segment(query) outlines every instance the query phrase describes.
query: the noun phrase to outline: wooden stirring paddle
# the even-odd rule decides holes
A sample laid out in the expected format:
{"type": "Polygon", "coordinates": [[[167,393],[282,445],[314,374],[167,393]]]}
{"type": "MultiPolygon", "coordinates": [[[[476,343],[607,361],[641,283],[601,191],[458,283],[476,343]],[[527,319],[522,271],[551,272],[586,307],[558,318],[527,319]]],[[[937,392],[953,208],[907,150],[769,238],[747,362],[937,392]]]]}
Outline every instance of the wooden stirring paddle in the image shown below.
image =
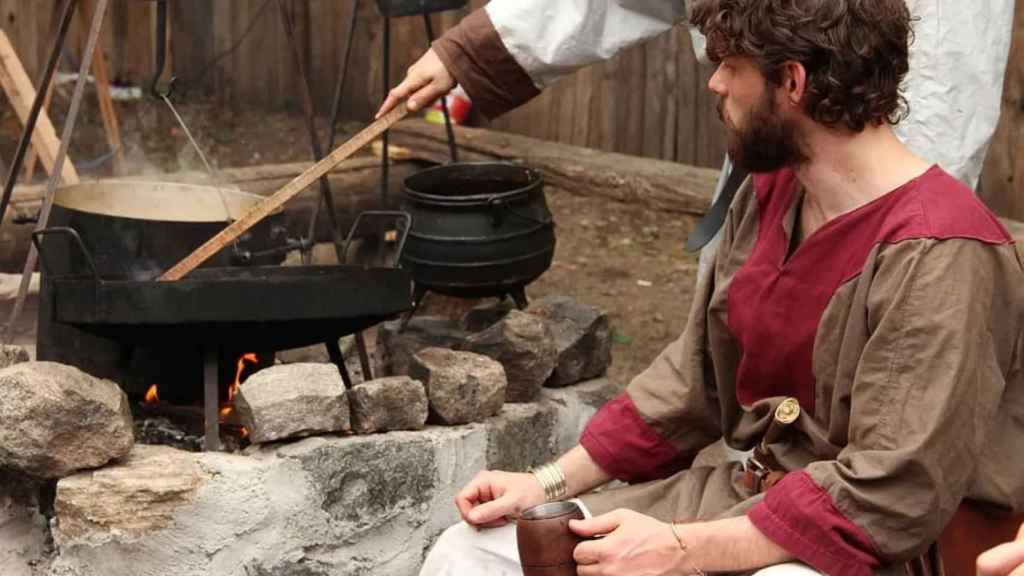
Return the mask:
{"type": "Polygon", "coordinates": [[[232,223],[164,273],[158,281],[176,281],[185,276],[226,246],[328,172],[337,165],[371,142],[408,114],[407,106],[402,103],[360,132],[270,196],[256,205],[241,217],[232,223]]]}

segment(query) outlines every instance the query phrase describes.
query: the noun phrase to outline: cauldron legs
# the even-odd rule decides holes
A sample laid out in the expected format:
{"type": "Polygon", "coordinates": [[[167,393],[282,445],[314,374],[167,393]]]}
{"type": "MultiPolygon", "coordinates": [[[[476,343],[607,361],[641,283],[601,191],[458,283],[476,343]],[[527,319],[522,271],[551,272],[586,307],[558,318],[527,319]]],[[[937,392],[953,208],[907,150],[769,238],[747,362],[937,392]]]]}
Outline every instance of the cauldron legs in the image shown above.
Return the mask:
{"type": "Polygon", "coordinates": [[[331,362],[335,364],[338,368],[342,377],[346,389],[350,389],[354,386],[351,377],[347,369],[344,358],[337,340],[332,339],[324,343],[329,355],[331,362]]]}
{"type": "Polygon", "coordinates": [[[511,296],[518,310],[525,310],[529,304],[525,291],[525,287],[521,286],[511,291],[508,295],[511,296]]]}

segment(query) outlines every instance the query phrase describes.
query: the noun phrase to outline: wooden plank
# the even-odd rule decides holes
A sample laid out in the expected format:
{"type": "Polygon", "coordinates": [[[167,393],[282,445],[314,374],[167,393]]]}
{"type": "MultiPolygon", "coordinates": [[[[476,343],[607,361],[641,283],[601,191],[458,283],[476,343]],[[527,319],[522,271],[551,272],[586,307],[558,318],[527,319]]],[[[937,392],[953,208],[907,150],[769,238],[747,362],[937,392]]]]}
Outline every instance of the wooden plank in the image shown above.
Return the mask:
{"type": "Polygon", "coordinates": [[[698,74],[698,63],[693,51],[691,40],[688,34],[683,34],[681,40],[681,46],[677,54],[677,77],[679,81],[677,97],[676,150],[675,161],[690,164],[696,164],[698,155],[697,150],[700,144],[697,138],[697,118],[703,111],[698,109],[698,96],[697,91],[701,89],[698,74]]]}
{"type": "MultiPolygon", "coordinates": [[[[0,29],[0,85],[3,89],[23,126],[28,119],[36,95],[36,91],[5,32],[0,29]]],[[[44,166],[48,172],[52,173],[60,144],[53,125],[45,111],[41,111],[31,141],[44,166]]],[[[66,184],[73,184],[79,181],[78,175],[71,161],[65,161],[61,173],[61,181],[66,184]]]]}
{"type": "MultiPolygon", "coordinates": [[[[34,146],[27,151],[24,163],[24,181],[31,182],[34,178],[36,168],[38,164],[39,156],[34,146]]],[[[48,86],[47,92],[44,98],[42,110],[41,114],[47,114],[51,103],[54,90],[55,83],[51,82],[48,86]]]]}
{"type": "Polygon", "coordinates": [[[264,201],[255,206],[248,212],[220,232],[162,275],[159,281],[175,281],[182,278],[253,226],[265,218],[328,172],[335,166],[346,159],[366,145],[408,114],[408,110],[404,104],[400,105],[376,121],[315,164],[264,201]]]}

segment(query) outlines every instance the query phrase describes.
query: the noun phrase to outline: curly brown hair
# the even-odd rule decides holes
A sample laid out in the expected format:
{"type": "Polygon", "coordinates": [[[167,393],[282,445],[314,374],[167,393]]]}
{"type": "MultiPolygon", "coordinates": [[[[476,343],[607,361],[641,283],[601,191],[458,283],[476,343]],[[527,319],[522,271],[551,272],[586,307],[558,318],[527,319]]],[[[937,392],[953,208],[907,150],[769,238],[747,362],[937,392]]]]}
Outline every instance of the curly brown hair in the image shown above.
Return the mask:
{"type": "Polygon", "coordinates": [[[835,127],[843,126],[858,133],[869,125],[896,124],[907,116],[908,106],[900,87],[909,67],[909,46],[912,41],[911,16],[904,0],[693,0],[689,19],[707,38],[708,56],[716,63],[728,56],[748,56],[756,62],[769,82],[779,86],[783,63],[790,61],[800,62],[808,72],[804,109],[816,122],[835,127]]]}

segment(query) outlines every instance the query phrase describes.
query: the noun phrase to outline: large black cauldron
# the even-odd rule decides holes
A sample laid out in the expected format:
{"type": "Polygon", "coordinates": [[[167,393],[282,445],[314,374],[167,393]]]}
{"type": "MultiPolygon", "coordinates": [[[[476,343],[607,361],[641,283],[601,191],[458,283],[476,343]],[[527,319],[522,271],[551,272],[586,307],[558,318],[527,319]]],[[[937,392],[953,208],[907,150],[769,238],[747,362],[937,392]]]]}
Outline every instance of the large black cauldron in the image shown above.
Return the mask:
{"type": "Polygon", "coordinates": [[[403,210],[411,214],[413,224],[401,259],[403,266],[411,271],[416,285],[416,301],[421,300],[426,291],[467,298],[512,296],[520,307],[526,306],[524,287],[545,272],[551,264],[555,247],[554,224],[543,193],[543,180],[539,171],[515,165],[496,163],[466,163],[445,165],[429,169],[407,178],[404,185],[403,210]]]}

